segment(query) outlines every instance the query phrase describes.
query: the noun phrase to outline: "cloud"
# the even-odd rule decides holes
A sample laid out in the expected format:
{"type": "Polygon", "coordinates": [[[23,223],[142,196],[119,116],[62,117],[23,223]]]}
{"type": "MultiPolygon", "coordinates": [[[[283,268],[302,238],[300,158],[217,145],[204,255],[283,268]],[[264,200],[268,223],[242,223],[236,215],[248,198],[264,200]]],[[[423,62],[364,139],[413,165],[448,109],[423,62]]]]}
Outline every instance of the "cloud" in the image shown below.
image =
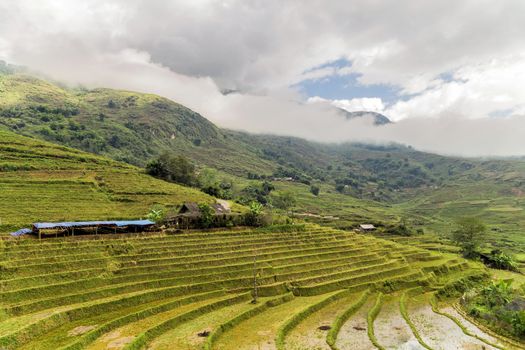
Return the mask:
{"type": "Polygon", "coordinates": [[[319,141],[338,142],[342,141],[401,142],[429,151],[451,154],[474,155],[525,154],[524,140],[525,90],[520,88],[525,82],[525,2],[518,0],[491,1],[478,0],[426,2],[405,0],[398,2],[364,1],[280,1],[248,2],[239,0],[159,1],[134,0],[92,1],[51,0],[46,2],[0,0],[0,59],[22,65],[72,85],[80,84],[90,87],[109,87],[156,93],[181,103],[199,112],[220,126],[251,131],[299,136],[319,141]],[[306,79],[322,79],[333,75],[357,77],[359,84],[384,84],[395,87],[399,94],[398,101],[386,103],[376,96],[329,100],[311,99],[320,103],[308,103],[308,96],[302,96],[289,87],[306,79]],[[329,104],[348,110],[370,110],[380,112],[397,121],[394,125],[374,127],[364,120],[345,121],[329,104]],[[339,60],[352,63],[343,67],[328,65],[339,60]],[[239,92],[226,95],[220,94],[226,88],[239,92]]]}
{"type": "Polygon", "coordinates": [[[385,106],[381,98],[363,98],[345,99],[341,99],[331,100],[322,98],[318,96],[308,98],[307,102],[312,103],[328,103],[332,105],[350,112],[359,111],[370,111],[380,113],[384,113],[385,106]]]}
{"type": "Polygon", "coordinates": [[[494,59],[460,68],[454,73],[451,81],[436,80],[434,84],[419,94],[403,101],[398,101],[385,112],[395,120],[419,117],[434,118],[450,113],[455,115],[459,118],[471,119],[488,117],[495,111],[516,109],[517,114],[523,114],[523,106],[525,102],[525,89],[516,88],[516,82],[525,82],[525,54],[515,54],[501,57],[494,59]]]}

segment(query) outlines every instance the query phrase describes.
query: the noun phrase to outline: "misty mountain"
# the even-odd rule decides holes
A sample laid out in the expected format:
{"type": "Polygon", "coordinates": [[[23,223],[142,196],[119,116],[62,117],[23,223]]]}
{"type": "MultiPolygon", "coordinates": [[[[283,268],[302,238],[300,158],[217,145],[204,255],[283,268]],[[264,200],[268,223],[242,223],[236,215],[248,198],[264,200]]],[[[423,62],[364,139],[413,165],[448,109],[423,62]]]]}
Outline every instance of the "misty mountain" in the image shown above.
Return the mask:
{"type": "Polygon", "coordinates": [[[376,112],[370,111],[356,111],[350,112],[344,109],[340,108],[338,108],[339,112],[347,119],[350,120],[358,118],[373,118],[374,125],[378,126],[392,123],[390,119],[382,114],[376,112]]]}
{"type": "MultiPolygon", "coordinates": [[[[204,117],[180,104],[155,95],[108,89],[68,89],[50,82],[20,74],[0,74],[0,128],[101,155],[142,167],[163,152],[173,152],[191,159],[197,166],[214,168],[226,174],[247,179],[291,178],[297,182],[306,184],[321,183],[329,185],[339,192],[362,198],[392,201],[412,196],[425,189],[432,189],[458,179],[491,180],[500,171],[522,171],[513,167],[515,163],[502,161],[482,161],[429,154],[399,145],[322,144],[294,137],[267,135],[259,135],[219,128],[204,117]]],[[[377,125],[383,125],[390,121],[384,116],[367,112],[344,113],[351,118],[374,116],[377,125]]]]}

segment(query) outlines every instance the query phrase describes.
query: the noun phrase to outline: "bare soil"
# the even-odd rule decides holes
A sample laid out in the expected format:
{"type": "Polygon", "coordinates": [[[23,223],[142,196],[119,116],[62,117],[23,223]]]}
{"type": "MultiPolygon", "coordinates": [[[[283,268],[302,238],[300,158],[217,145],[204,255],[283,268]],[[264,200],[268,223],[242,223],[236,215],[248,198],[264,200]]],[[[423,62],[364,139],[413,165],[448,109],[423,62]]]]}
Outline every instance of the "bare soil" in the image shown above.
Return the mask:
{"type": "Polygon", "coordinates": [[[91,326],[79,326],[73,329],[68,332],[68,336],[77,336],[82,335],[96,328],[98,326],[94,325],[89,325],[91,326]]]}

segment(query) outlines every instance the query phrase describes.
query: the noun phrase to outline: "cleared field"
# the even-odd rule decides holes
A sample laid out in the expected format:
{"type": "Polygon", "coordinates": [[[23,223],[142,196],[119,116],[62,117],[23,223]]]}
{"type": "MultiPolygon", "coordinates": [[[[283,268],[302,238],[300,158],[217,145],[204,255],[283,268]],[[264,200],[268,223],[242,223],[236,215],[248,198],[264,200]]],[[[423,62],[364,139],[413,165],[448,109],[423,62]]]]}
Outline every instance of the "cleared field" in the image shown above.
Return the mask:
{"type": "MultiPolygon", "coordinates": [[[[344,341],[348,326],[341,316],[367,289],[388,293],[417,286],[429,288],[439,279],[463,270],[478,274],[485,274],[453,255],[448,256],[368,236],[311,225],[298,225],[285,228],[184,233],[175,235],[125,236],[105,236],[92,239],[7,240],[1,245],[0,296],[2,312],[0,319],[0,348],[13,349],[201,349],[231,349],[234,343],[238,349],[264,348],[273,349],[306,349],[318,342],[321,349],[327,349],[323,338],[329,334],[327,327],[338,321],[343,325],[338,341],[344,341]],[[258,304],[251,304],[255,273],[259,299],[258,304]],[[309,340],[313,332],[313,343],[309,340]]],[[[365,328],[363,337],[367,337],[366,325],[370,304],[363,306],[365,328]]],[[[368,298],[373,306],[376,294],[370,294],[368,298]]],[[[379,327],[375,337],[383,337],[383,331],[379,327]]],[[[377,305],[379,321],[384,316],[377,305]]]]}

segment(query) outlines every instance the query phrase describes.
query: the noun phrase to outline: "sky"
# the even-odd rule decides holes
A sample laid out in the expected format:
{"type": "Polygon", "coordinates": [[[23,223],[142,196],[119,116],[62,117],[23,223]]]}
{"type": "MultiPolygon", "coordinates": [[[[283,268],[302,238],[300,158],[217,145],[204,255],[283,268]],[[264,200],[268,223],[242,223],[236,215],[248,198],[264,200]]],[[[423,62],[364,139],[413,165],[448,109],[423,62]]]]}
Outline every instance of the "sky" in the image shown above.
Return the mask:
{"type": "Polygon", "coordinates": [[[341,1],[319,0],[234,0],[222,1],[200,0],[116,0],[112,1],[92,0],[0,0],[0,60],[25,66],[36,73],[73,86],[118,88],[159,94],[193,109],[220,126],[253,132],[296,136],[323,142],[343,142],[400,143],[435,153],[468,156],[500,156],[525,155],[525,0],[448,0],[432,1],[410,0],[361,0],[341,1]],[[347,121],[335,107],[353,111],[374,111],[387,115],[395,123],[377,128],[369,119],[347,121]]]}

